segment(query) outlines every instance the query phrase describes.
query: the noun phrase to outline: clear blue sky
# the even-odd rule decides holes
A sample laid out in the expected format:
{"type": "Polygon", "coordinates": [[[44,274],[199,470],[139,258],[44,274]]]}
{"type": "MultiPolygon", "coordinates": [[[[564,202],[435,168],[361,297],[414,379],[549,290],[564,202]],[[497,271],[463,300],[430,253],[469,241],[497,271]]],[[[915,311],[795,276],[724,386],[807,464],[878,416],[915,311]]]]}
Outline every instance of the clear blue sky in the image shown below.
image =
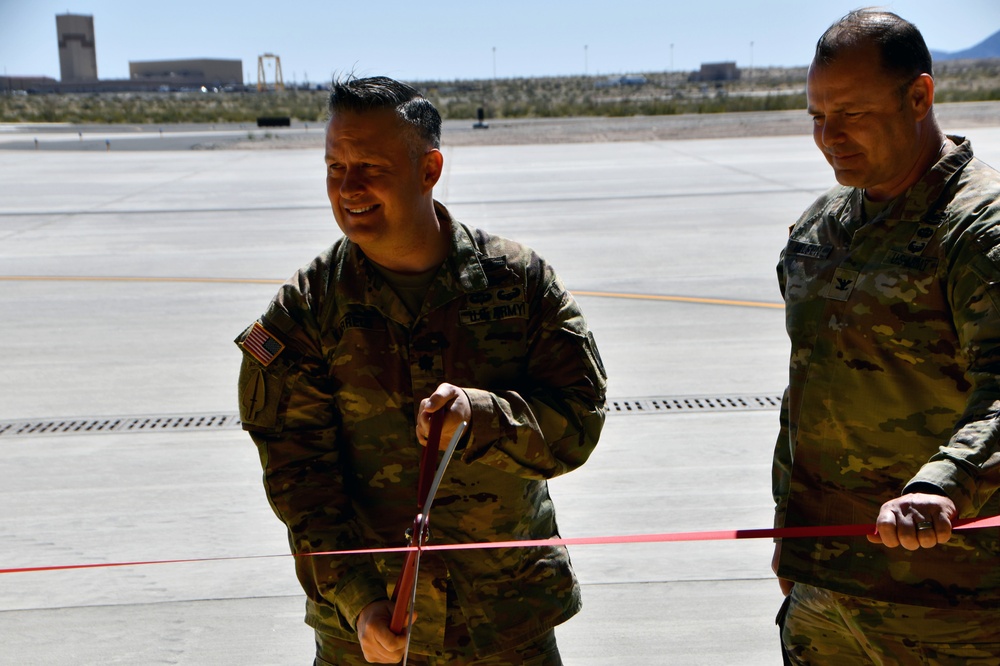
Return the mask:
{"type": "MultiPolygon", "coordinates": [[[[161,2],[106,0],[0,0],[0,67],[10,75],[43,75],[59,79],[55,14],[67,12],[94,16],[99,78],[128,78],[128,61],[209,57],[242,59],[244,75],[256,82],[258,55],[268,52],[280,55],[285,81],[328,81],[332,73],[352,71],[362,75],[384,74],[404,80],[491,78],[522,77],[587,73],[602,74],[697,69],[702,62],[735,61],[740,67],[808,65],[816,38],[832,22],[864,2],[833,0],[638,0],[549,2],[544,0],[357,0],[351,3],[340,0],[165,0],[161,2]]],[[[881,5],[916,23],[932,50],[957,51],[976,44],[1000,29],[1000,0],[892,0],[881,5]]]]}

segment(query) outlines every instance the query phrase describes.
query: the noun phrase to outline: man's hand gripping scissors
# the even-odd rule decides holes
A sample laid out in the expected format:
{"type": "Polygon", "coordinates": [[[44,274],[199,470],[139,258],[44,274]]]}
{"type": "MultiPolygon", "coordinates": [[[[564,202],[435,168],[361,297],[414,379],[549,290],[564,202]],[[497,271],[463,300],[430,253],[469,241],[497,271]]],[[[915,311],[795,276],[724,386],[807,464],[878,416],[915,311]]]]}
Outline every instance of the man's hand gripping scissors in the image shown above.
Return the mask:
{"type": "Polygon", "coordinates": [[[396,634],[406,633],[406,646],[401,664],[406,665],[410,639],[409,629],[413,622],[416,593],[416,583],[419,570],[421,550],[429,538],[429,516],[432,503],[446,469],[467,425],[464,421],[459,424],[434,471],[443,422],[443,412],[436,412],[431,416],[430,433],[422,455],[418,491],[417,511],[412,528],[408,531],[409,545],[417,549],[409,551],[393,592],[394,609],[389,628],[396,634]]]}

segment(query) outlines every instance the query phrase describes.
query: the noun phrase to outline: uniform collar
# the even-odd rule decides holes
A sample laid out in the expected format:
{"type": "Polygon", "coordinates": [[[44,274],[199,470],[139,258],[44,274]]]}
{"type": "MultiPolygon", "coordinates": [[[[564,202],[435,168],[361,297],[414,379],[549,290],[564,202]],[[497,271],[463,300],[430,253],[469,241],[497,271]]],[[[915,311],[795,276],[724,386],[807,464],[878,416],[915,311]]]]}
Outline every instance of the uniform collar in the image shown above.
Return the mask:
{"type": "MultiPolygon", "coordinates": [[[[448,226],[450,235],[450,248],[448,254],[428,290],[421,313],[437,309],[465,293],[482,290],[489,286],[475,241],[470,230],[454,219],[444,205],[434,201],[435,211],[440,221],[448,226]]],[[[335,279],[340,290],[342,303],[360,305],[377,308],[387,317],[405,325],[411,325],[415,319],[372,263],[356,244],[344,237],[338,255],[335,279]]]]}
{"type": "Polygon", "coordinates": [[[944,190],[954,175],[958,173],[973,157],[971,143],[963,137],[955,136],[948,136],[949,140],[955,144],[953,148],[938,160],[933,167],[894,204],[890,215],[906,221],[916,221],[926,217],[928,210],[935,208],[944,190]]]}
{"type": "MultiPolygon", "coordinates": [[[[946,137],[954,144],[953,148],[939,159],[920,179],[905,192],[897,197],[879,219],[886,220],[892,219],[906,221],[914,221],[927,220],[929,211],[934,211],[947,185],[973,158],[971,143],[963,137],[950,135],[946,137]]],[[[833,211],[846,227],[852,228],[863,221],[863,192],[860,188],[844,187],[839,194],[830,203],[828,210],[833,211]]]]}

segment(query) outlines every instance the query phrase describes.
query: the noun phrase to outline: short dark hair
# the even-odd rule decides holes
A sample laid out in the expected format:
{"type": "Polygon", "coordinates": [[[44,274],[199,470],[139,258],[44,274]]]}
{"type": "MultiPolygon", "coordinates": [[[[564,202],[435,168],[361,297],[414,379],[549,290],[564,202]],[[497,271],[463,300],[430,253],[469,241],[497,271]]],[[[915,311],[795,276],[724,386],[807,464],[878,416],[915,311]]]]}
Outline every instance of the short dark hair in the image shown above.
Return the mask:
{"type": "Polygon", "coordinates": [[[821,65],[829,65],[845,52],[866,45],[873,45],[880,52],[882,66],[887,73],[899,77],[901,81],[911,81],[923,73],[932,75],[932,58],[923,38],[916,26],[893,13],[875,8],[863,8],[851,12],[835,23],[821,36],[817,43],[814,62],[821,65]]]}
{"type": "Polygon", "coordinates": [[[414,88],[406,84],[387,77],[376,77],[358,78],[350,77],[332,81],[328,107],[331,117],[338,112],[350,112],[361,113],[380,110],[394,110],[402,121],[414,130],[418,138],[432,148],[440,148],[441,124],[441,116],[435,107],[414,88]]]}

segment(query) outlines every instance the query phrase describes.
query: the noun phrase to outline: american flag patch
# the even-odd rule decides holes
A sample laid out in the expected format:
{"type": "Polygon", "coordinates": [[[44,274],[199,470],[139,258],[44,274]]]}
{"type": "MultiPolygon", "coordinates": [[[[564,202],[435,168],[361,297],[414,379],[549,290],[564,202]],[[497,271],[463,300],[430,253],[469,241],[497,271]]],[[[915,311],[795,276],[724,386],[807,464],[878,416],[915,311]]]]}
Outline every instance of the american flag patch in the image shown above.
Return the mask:
{"type": "Polygon", "coordinates": [[[256,321],[240,346],[251,355],[265,367],[269,365],[284,349],[285,345],[279,341],[256,321]]]}

